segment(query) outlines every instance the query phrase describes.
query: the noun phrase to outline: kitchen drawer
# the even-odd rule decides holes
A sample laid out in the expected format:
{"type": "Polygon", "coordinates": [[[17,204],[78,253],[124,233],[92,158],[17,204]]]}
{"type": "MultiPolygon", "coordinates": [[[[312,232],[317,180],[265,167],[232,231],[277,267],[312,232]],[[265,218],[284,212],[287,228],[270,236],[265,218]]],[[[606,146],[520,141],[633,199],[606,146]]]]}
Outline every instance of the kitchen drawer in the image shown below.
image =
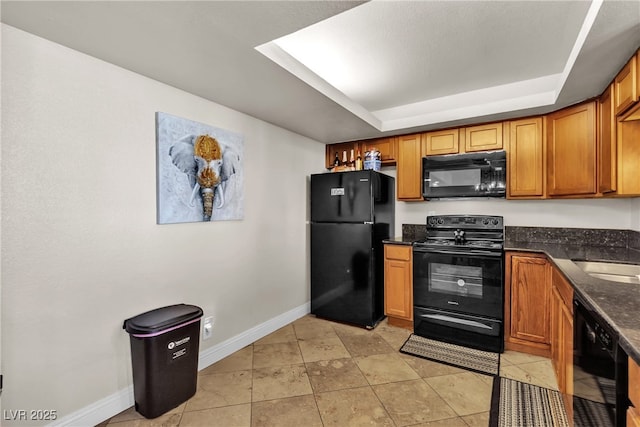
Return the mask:
{"type": "Polygon", "coordinates": [[[399,245],[388,244],[386,247],[385,258],[390,259],[396,260],[407,261],[411,260],[412,256],[412,246],[404,245],[399,245]]]}

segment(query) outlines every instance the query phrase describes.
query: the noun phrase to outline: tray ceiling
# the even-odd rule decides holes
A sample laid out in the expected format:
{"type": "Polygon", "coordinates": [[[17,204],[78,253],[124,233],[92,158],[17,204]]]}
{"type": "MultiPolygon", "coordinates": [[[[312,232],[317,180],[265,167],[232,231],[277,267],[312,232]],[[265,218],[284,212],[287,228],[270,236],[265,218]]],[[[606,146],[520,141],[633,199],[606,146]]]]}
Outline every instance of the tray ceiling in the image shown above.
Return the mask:
{"type": "Polygon", "coordinates": [[[209,2],[160,1],[114,2],[2,1],[0,12],[2,22],[325,143],[404,133],[546,112],[599,95],[640,44],[640,1],[377,1],[367,2],[314,1],[209,2]]]}

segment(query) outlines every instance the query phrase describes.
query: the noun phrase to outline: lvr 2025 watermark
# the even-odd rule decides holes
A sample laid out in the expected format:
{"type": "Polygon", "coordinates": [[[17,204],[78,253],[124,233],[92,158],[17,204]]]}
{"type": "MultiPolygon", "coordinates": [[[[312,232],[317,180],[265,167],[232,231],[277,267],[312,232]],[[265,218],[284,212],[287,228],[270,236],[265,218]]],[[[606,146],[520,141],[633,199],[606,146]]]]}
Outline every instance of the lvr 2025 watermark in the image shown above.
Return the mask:
{"type": "Polygon", "coordinates": [[[12,408],[7,410],[3,410],[3,420],[12,421],[53,421],[57,419],[57,410],[49,410],[35,409],[31,410],[19,409],[13,410],[12,408]]]}

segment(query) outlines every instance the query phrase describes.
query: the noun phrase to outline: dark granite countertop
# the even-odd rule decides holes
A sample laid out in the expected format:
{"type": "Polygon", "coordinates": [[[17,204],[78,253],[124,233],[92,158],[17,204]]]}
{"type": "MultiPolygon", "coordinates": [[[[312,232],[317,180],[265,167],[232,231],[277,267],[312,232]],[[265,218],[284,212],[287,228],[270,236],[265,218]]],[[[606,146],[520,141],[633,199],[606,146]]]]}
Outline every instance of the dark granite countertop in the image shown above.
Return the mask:
{"type": "MultiPolygon", "coordinates": [[[[603,280],[590,276],[577,266],[572,260],[603,261],[623,263],[640,264],[640,232],[627,230],[554,228],[544,227],[505,227],[505,250],[544,253],[551,261],[566,277],[574,287],[576,297],[605,321],[618,336],[620,345],[624,351],[640,364],[640,286],[603,280]]],[[[402,237],[384,240],[384,243],[410,245],[415,241],[425,239],[425,226],[421,224],[402,224],[402,237]]]]}
{"type": "Polygon", "coordinates": [[[414,241],[414,240],[410,238],[406,238],[402,236],[399,237],[396,237],[388,239],[383,240],[384,245],[385,244],[389,244],[408,245],[412,245],[414,241]]]}
{"type": "Polygon", "coordinates": [[[572,260],[604,261],[626,263],[640,264],[640,251],[635,249],[620,247],[543,243],[505,240],[505,251],[528,251],[545,253],[553,263],[566,277],[573,285],[576,297],[605,321],[619,336],[619,342],[624,351],[636,361],[640,363],[640,286],[603,280],[590,276],[577,266],[572,260]]]}

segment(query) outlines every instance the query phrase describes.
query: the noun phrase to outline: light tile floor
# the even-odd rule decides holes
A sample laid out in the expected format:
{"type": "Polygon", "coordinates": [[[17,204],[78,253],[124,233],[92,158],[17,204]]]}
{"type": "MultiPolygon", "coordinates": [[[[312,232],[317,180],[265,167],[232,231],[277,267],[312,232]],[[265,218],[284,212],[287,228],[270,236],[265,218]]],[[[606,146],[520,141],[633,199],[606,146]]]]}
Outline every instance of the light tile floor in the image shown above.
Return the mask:
{"type": "MultiPolygon", "coordinates": [[[[392,326],[383,321],[372,331],[316,318],[309,314],[199,372],[197,394],[180,406],[153,420],[146,420],[131,408],[104,422],[99,426],[122,427],[169,426],[238,426],[317,427],[380,426],[488,426],[492,383],[492,377],[403,354],[398,351],[410,334],[408,330],[392,326]]],[[[550,359],[508,351],[501,355],[501,375],[507,377],[558,390],[550,359]]]]}

